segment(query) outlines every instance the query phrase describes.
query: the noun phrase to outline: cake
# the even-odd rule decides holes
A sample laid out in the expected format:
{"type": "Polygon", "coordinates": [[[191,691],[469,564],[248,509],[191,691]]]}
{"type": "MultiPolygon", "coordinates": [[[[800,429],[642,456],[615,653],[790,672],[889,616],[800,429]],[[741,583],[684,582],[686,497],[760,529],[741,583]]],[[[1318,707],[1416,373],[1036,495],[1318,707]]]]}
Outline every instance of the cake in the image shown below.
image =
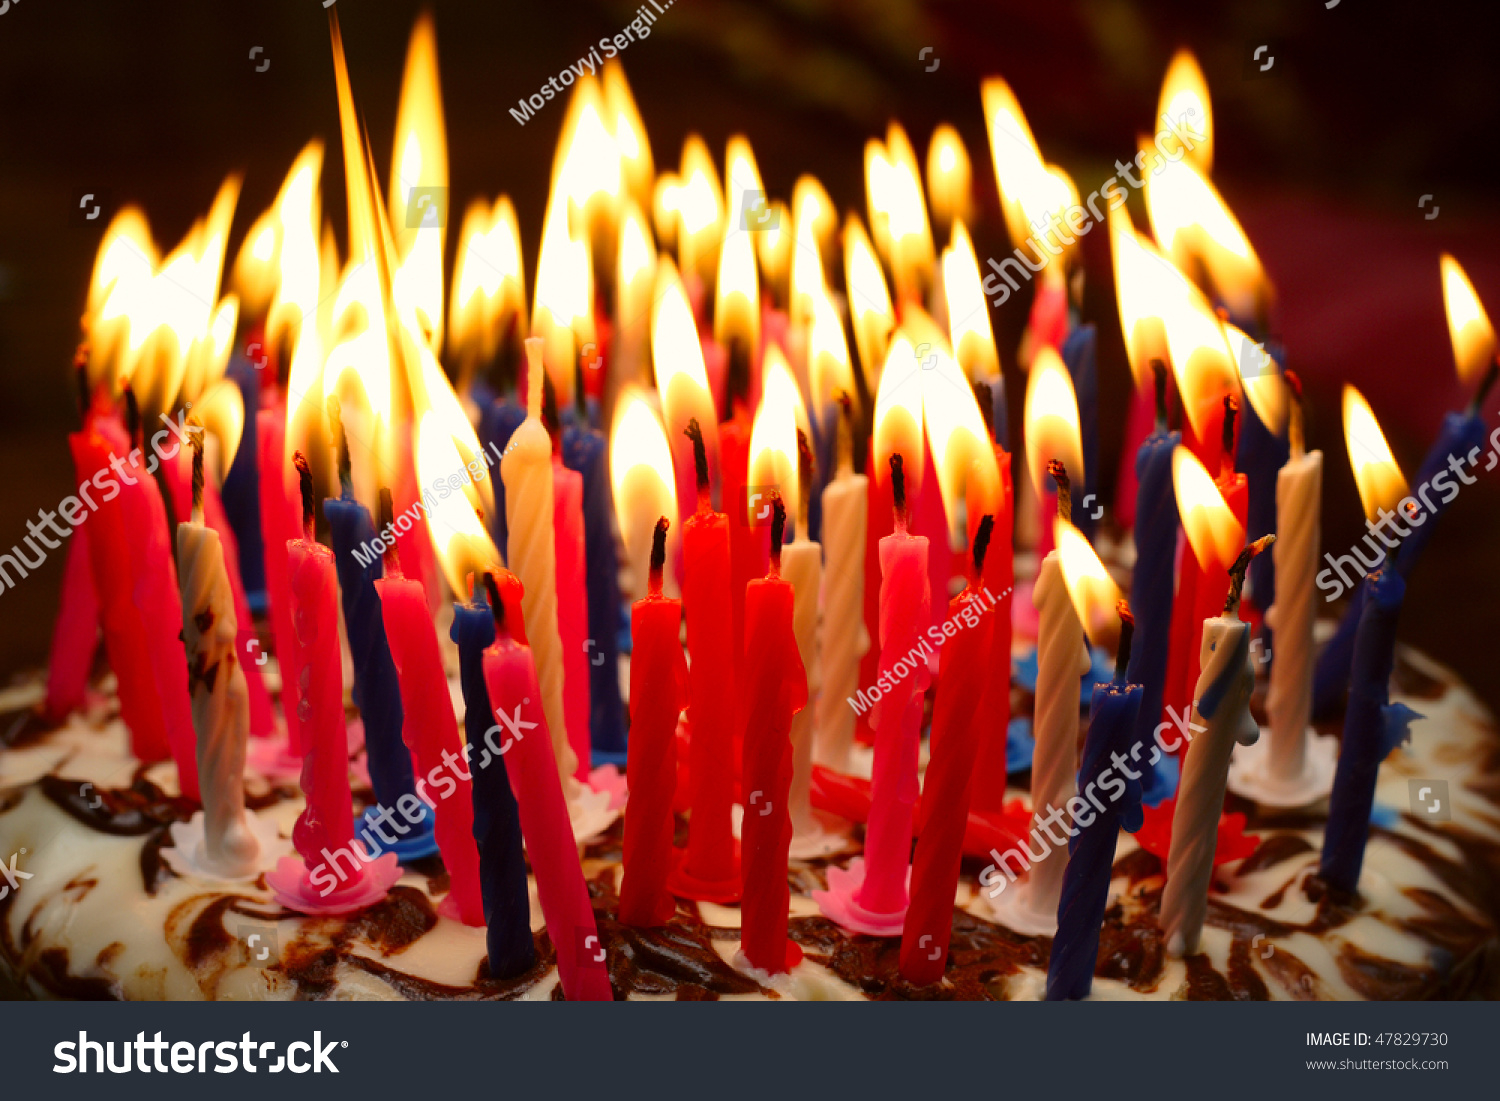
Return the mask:
{"type": "MultiPolygon", "coordinates": [[[[130,757],[109,674],[102,676],[92,709],[56,727],[40,721],[41,683],[24,681],[0,693],[0,857],[8,870],[0,894],[0,996],[75,999],[561,999],[562,993],[532,881],[534,967],[523,976],[499,981],[487,973],[485,932],[438,914],[448,879],[437,856],[412,863],[383,900],[353,915],[309,917],[282,910],[261,881],[235,886],[178,876],[164,857],[172,826],[195,809],[177,796],[173,764],[142,765],[130,757]]],[[[1092,993],[1098,999],[1421,999],[1500,996],[1500,744],[1494,719],[1453,674],[1413,649],[1399,648],[1391,696],[1418,711],[1410,742],[1382,764],[1359,899],[1330,898],[1315,878],[1327,803],[1295,813],[1265,811],[1231,794],[1228,809],[1245,812],[1255,851],[1218,868],[1200,954],[1183,961],[1167,955],[1156,923],[1163,883],[1162,862],[1128,834],[1120,834],[1092,993]]],[[[791,863],[790,933],[805,957],[789,975],[771,979],[736,968],[739,912],[735,907],[680,901],[670,924],[652,930],[617,922],[622,827],[619,821],[583,846],[582,858],[616,999],[1038,999],[1044,991],[1050,939],[1014,933],[996,920],[980,883],[985,864],[965,857],[944,983],[917,989],[898,975],[900,939],[848,934],[821,914],[810,894],[859,852],[857,828],[842,852],[791,863]]],[[[304,803],[294,781],[247,775],[247,803],[286,837],[304,803]]],[[[1030,697],[1014,689],[1016,712],[1029,714],[1030,697]]],[[[684,843],[687,821],[678,817],[678,845],[684,843]]],[[[356,802],[374,797],[356,782],[356,802]]]]}

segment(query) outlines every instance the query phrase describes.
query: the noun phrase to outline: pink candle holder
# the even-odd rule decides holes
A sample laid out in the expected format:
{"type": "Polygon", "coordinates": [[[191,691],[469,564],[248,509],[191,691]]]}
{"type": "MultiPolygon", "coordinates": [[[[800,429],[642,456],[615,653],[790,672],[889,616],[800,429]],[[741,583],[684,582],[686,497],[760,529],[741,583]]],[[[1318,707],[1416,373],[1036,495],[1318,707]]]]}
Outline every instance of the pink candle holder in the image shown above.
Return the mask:
{"type": "MultiPolygon", "coordinates": [[[[303,859],[297,856],[284,856],[274,870],[266,873],[265,879],[274,899],[286,909],[309,915],[337,915],[351,913],[365,908],[381,900],[402,876],[402,870],[396,855],[388,852],[367,863],[359,863],[355,874],[342,880],[337,887],[325,893],[313,884],[312,876],[303,859]]],[[[332,875],[324,864],[321,869],[326,875],[332,875]]]]}

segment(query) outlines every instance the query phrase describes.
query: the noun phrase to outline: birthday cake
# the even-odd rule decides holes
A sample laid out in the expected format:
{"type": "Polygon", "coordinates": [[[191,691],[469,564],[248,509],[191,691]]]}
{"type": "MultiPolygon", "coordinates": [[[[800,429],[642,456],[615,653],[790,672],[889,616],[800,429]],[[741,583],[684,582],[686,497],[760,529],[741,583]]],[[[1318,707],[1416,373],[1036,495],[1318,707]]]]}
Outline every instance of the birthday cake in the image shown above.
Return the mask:
{"type": "MultiPolygon", "coordinates": [[[[500,981],[488,973],[485,932],[439,913],[450,883],[438,857],[411,862],[383,900],[346,916],[303,916],[280,907],[263,880],[231,885],[175,873],[169,860],[173,824],[187,822],[195,807],[178,797],[173,764],[145,767],[133,759],[107,676],[91,710],[52,728],[38,718],[41,684],[22,684],[0,694],[5,746],[0,751],[0,846],[8,874],[0,900],[0,996],[71,999],[560,999],[557,967],[532,881],[533,968],[500,981]]],[[[1183,961],[1167,953],[1158,923],[1164,873],[1147,825],[1138,838],[1120,834],[1091,995],[1103,999],[1403,999],[1493,997],[1500,993],[1500,742],[1492,716],[1448,670],[1402,646],[1391,683],[1392,699],[1418,711],[1409,742],[1382,764],[1358,900],[1329,897],[1316,880],[1327,802],[1293,813],[1267,811],[1231,795],[1228,809],[1246,814],[1245,836],[1259,841],[1252,853],[1217,867],[1200,952],[1183,961]]],[[[953,935],[943,983],[916,988],[898,974],[901,938],[850,934],[822,915],[812,895],[861,851],[856,839],[831,856],[791,861],[789,932],[805,956],[789,975],[771,979],[736,965],[740,912],[736,907],[680,901],[668,925],[648,930],[618,923],[622,828],[619,822],[583,847],[583,865],[615,999],[780,998],[822,1000],[902,998],[1037,999],[1044,991],[1051,938],[1013,932],[991,910],[983,862],[966,858],[953,912],[953,935]]],[[[293,782],[249,774],[246,804],[287,837],[305,803],[293,782]]],[[[1031,699],[1017,687],[1018,714],[1026,715],[1031,699]]]]}

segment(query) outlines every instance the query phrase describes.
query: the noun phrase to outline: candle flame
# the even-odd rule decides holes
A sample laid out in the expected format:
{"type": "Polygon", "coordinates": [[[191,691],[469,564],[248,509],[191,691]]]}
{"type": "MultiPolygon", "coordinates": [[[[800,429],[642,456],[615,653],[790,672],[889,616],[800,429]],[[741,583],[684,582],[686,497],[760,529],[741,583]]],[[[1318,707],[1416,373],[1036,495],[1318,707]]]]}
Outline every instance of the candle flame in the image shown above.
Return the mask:
{"type": "Polygon", "coordinates": [[[696,417],[704,434],[706,447],[711,457],[717,450],[717,423],[695,322],[681,281],[669,257],[659,259],[651,336],[651,348],[655,382],[661,398],[667,428],[673,438],[680,436],[690,420],[696,417]]]}
{"type": "Polygon", "coordinates": [[[516,215],[509,196],[501,195],[492,207],[477,198],[467,208],[459,232],[447,342],[448,353],[469,366],[494,359],[502,338],[512,323],[519,323],[521,339],[526,336],[524,273],[516,215]]]}
{"type": "Polygon", "coordinates": [[[856,215],[851,214],[846,220],[843,233],[845,280],[856,349],[868,389],[874,391],[878,385],[890,335],[895,326],[894,313],[889,290],[869,239],[856,215]]]}
{"type": "Polygon", "coordinates": [[[905,133],[898,123],[889,124],[885,146],[873,141],[866,146],[867,203],[874,238],[891,268],[899,297],[918,299],[934,268],[934,247],[915,154],[905,133]]]}
{"type": "Polygon", "coordinates": [[[1375,416],[1361,393],[1351,385],[1345,384],[1342,399],[1346,444],[1352,469],[1365,515],[1372,522],[1379,520],[1381,510],[1394,510],[1400,500],[1408,495],[1408,486],[1375,416]]]}
{"type": "Polygon", "coordinates": [[[823,263],[823,246],[837,218],[833,206],[820,182],[810,175],[804,175],[797,180],[793,190],[792,211],[793,229],[790,282],[790,313],[792,322],[799,325],[811,325],[816,305],[816,297],[824,292],[826,281],[823,263]]]}
{"type": "Polygon", "coordinates": [[[1029,474],[1039,497],[1043,497],[1048,490],[1047,471],[1049,461],[1061,460],[1072,485],[1083,485],[1085,477],[1077,401],[1070,374],[1055,350],[1048,345],[1038,349],[1028,375],[1024,414],[1024,434],[1029,474]]]}
{"type": "MultiPolygon", "coordinates": [[[[770,486],[779,491],[789,516],[797,518],[800,498],[797,433],[799,418],[806,431],[806,418],[797,384],[779,348],[768,346],[764,368],[761,404],[755,415],[749,447],[748,485],[770,486]]],[[[766,502],[747,502],[744,522],[751,525],[758,522],[756,513],[766,502]]]]}
{"type": "Polygon", "coordinates": [[[531,334],[544,340],[543,362],[560,406],[573,403],[577,347],[591,338],[593,323],[592,268],[588,243],[575,237],[568,228],[567,199],[555,190],[546,215],[538,260],[531,328],[531,334]]]}
{"type": "Polygon", "coordinates": [[[1002,212],[1012,243],[1019,248],[1031,241],[1031,250],[1039,261],[1050,266],[1055,255],[1039,243],[1051,237],[1058,247],[1057,256],[1064,256],[1077,247],[1077,237],[1071,245],[1048,226],[1053,214],[1064,217],[1067,211],[1078,205],[1078,193],[1069,176],[1060,168],[1046,164],[1015,95],[1004,80],[995,76],[982,82],[981,95],[1002,212]]]}
{"type": "Polygon", "coordinates": [[[814,298],[814,310],[808,345],[809,373],[809,391],[814,408],[821,408],[840,391],[852,392],[853,378],[848,346],[842,319],[826,288],[814,298]]]}
{"type": "Polygon", "coordinates": [[[591,75],[583,75],[575,83],[555,155],[552,182],[553,202],[559,204],[559,214],[576,237],[590,246],[601,261],[612,259],[624,176],[618,144],[607,120],[609,113],[597,80],[591,75]]]}
{"type": "Polygon", "coordinates": [[[976,254],[963,221],[959,218],[953,222],[952,242],[943,254],[943,285],[946,297],[950,341],[965,376],[970,380],[999,374],[1000,366],[992,331],[987,300],[983,290],[976,254]]]}
{"type": "Polygon", "coordinates": [[[751,364],[757,361],[760,341],[760,312],[757,268],[752,234],[741,228],[739,222],[726,220],[724,237],[720,247],[713,326],[715,340],[727,349],[737,341],[742,344],[751,364]]]}
{"type": "Polygon", "coordinates": [[[914,346],[905,334],[898,331],[890,344],[877,391],[873,421],[874,480],[880,486],[888,485],[890,481],[889,461],[892,454],[902,454],[908,494],[913,497],[922,479],[924,462],[923,441],[923,388],[919,375],[921,369],[914,346]]]}
{"type": "Polygon", "coordinates": [[[1456,367],[1460,382],[1471,386],[1495,358],[1497,343],[1495,331],[1465,271],[1450,254],[1443,253],[1440,262],[1445,308],[1456,367]]]}
{"type": "Polygon", "coordinates": [[[1165,328],[1160,315],[1166,302],[1185,293],[1185,280],[1153,244],[1136,232],[1124,207],[1110,209],[1108,216],[1117,303],[1127,356],[1137,388],[1148,391],[1153,384],[1152,359],[1160,360],[1165,366],[1169,361],[1165,328]]]}
{"type": "MultiPolygon", "coordinates": [[[[460,492],[441,498],[433,494],[423,510],[429,535],[450,588],[461,597],[467,597],[467,576],[497,571],[501,565],[500,556],[468,497],[460,492]]],[[[449,476],[463,470],[464,463],[440,414],[430,409],[417,422],[415,446],[415,468],[419,486],[429,486],[446,482],[449,476]]]]}
{"type": "Polygon", "coordinates": [[[1118,632],[1119,626],[1117,606],[1122,598],[1121,591],[1083,534],[1071,523],[1057,516],[1054,520],[1054,534],[1063,580],[1079,620],[1090,641],[1096,646],[1108,646],[1118,632]]]}
{"type": "Polygon", "coordinates": [[[416,19],[409,41],[395,132],[388,206],[397,264],[392,276],[392,295],[398,316],[434,351],[442,347],[443,330],[444,254],[448,176],[448,159],[438,67],[435,28],[430,12],[424,12],[416,19]]]}
{"type": "Polygon", "coordinates": [[[1186,158],[1173,163],[1160,156],[1153,146],[1146,145],[1148,170],[1143,171],[1146,205],[1154,236],[1164,251],[1180,269],[1189,272],[1201,270],[1206,277],[1205,291],[1222,300],[1236,316],[1252,316],[1262,308],[1270,290],[1257,254],[1237,220],[1209,180],[1186,158]]]}
{"type": "Polygon", "coordinates": [[[1185,47],[1175,53],[1165,74],[1158,103],[1156,124],[1163,127],[1167,119],[1180,125],[1185,124],[1204,136],[1194,141],[1192,148],[1185,155],[1206,175],[1211,172],[1213,152],[1213,118],[1208,88],[1194,54],[1185,47]]]}
{"type": "Polygon", "coordinates": [[[1185,447],[1177,446],[1173,454],[1173,480],[1178,509],[1184,531],[1201,568],[1228,569],[1244,545],[1246,532],[1225,501],[1213,479],[1195,455],[1185,447]]]}
{"type": "Polygon", "coordinates": [[[927,188],[934,218],[944,226],[970,219],[972,212],[972,172],[970,159],[962,139],[955,128],[944,122],[936,128],[930,140],[926,163],[927,188]]]}
{"type": "Polygon", "coordinates": [[[242,438],[245,414],[243,399],[238,385],[230,379],[221,378],[209,386],[195,399],[192,414],[202,425],[216,443],[217,461],[216,481],[221,484],[235,458],[242,438]]]}
{"type": "Polygon", "coordinates": [[[654,168],[649,142],[621,63],[615,58],[604,62],[602,73],[602,86],[605,116],[614,137],[624,189],[640,208],[650,206],[654,168]]]}
{"type": "MultiPolygon", "coordinates": [[[[619,528],[630,560],[640,566],[648,560],[652,535],[657,518],[664,515],[671,521],[671,531],[676,531],[678,517],[671,449],[661,421],[640,388],[628,384],[622,391],[616,406],[610,434],[610,468],[613,497],[619,528]]],[[[644,593],[645,577],[637,577],[637,589],[644,593]]]]}
{"type": "Polygon", "coordinates": [[[1233,360],[1223,323],[1201,294],[1183,280],[1178,286],[1179,293],[1163,296],[1160,312],[1165,331],[1169,363],[1174,373],[1188,419],[1197,437],[1203,439],[1213,413],[1222,407],[1223,397],[1238,390],[1238,371],[1233,360]]]}
{"type": "Polygon", "coordinates": [[[1238,371],[1241,387],[1262,424],[1272,433],[1279,436],[1286,427],[1290,412],[1290,392],[1275,361],[1261,344],[1257,344],[1245,333],[1234,325],[1225,323],[1224,328],[1238,371]]]}
{"type": "Polygon", "coordinates": [[[680,223],[677,236],[679,263],[684,280],[691,274],[708,294],[711,290],[718,263],[718,250],[724,219],[724,206],[718,174],[707,146],[698,134],[689,134],[684,143],[679,172],[681,182],[677,197],[677,206],[680,223]]]}

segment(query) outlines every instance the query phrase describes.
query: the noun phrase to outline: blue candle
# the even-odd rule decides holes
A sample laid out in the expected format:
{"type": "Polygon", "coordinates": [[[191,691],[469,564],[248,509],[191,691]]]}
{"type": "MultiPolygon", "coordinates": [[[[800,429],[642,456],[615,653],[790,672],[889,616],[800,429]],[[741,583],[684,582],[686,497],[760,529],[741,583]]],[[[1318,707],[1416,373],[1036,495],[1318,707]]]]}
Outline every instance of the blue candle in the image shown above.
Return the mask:
{"type": "Polygon", "coordinates": [[[807,501],[807,532],[796,533],[806,541],[819,542],[821,535],[821,522],[822,492],[832,477],[836,460],[836,447],[841,408],[837,400],[825,402],[820,413],[816,413],[809,418],[812,432],[816,460],[812,490],[807,501]]]}
{"type": "MultiPolygon", "coordinates": [[[[492,400],[487,407],[483,405],[477,432],[482,446],[493,454],[503,454],[514,432],[526,418],[526,410],[510,397],[492,400]]],[[[505,489],[502,478],[496,477],[492,481],[496,505],[494,515],[487,518],[494,542],[503,558],[508,561],[508,534],[505,489]]]]}
{"type": "MultiPolygon", "coordinates": [[[[1135,833],[1143,821],[1140,785],[1118,762],[1128,757],[1140,713],[1143,693],[1141,684],[1128,683],[1120,660],[1113,681],[1095,684],[1090,709],[1090,718],[1078,779],[1079,794],[1068,801],[1077,834],[1071,838],[1058,911],[1058,928],[1051,947],[1045,996],[1047,1000],[1076,1000],[1089,996],[1099,948],[1100,930],[1106,908],[1119,828],[1135,833]],[[1103,805],[1086,798],[1088,792],[1103,805]]],[[[1119,656],[1125,658],[1130,648],[1128,619],[1119,656]]]]}
{"type": "MultiPolygon", "coordinates": [[[[1131,601],[1139,637],[1131,652],[1127,681],[1141,686],[1141,700],[1132,741],[1146,752],[1154,748],[1154,729],[1161,718],[1174,598],[1174,567],[1179,521],[1172,475],[1172,457],[1181,433],[1167,430],[1165,400],[1166,369],[1159,361],[1153,363],[1156,381],[1157,422],[1155,431],[1142,444],[1135,459],[1138,484],[1134,534],[1137,556],[1132,578],[1131,601]]],[[[1167,769],[1158,770],[1148,756],[1139,757],[1144,800],[1153,806],[1171,794],[1172,786],[1167,769]]]]}
{"type": "Polygon", "coordinates": [[[339,583],[344,620],[354,668],[352,695],[363,721],[369,773],[379,806],[366,811],[365,817],[385,851],[395,851],[404,862],[437,853],[432,817],[425,802],[416,796],[411,755],[402,738],[403,713],[398,678],[386,636],[380,600],[374,582],[383,576],[383,558],[376,552],[364,566],[353,554],[357,548],[363,554],[376,538],[370,512],[354,498],[350,477],[348,450],[335,399],[330,398],[330,418],[338,449],[342,496],[324,500],[339,583]]]}
{"type": "MultiPolygon", "coordinates": [[[[1245,401],[1240,408],[1240,432],[1236,452],[1236,469],[1247,476],[1247,541],[1252,542],[1266,534],[1276,534],[1277,518],[1276,490],[1279,472],[1291,456],[1289,441],[1272,432],[1259,417],[1253,402],[1245,401]]],[[[1274,604],[1275,592],[1274,556],[1262,553],[1251,560],[1249,574],[1255,604],[1263,612],[1274,604]]],[[[1266,345],[1270,360],[1263,362],[1263,370],[1280,372],[1281,349],[1266,345]]],[[[1270,627],[1263,624],[1261,633],[1266,654],[1274,654],[1270,627]]],[[[1241,355],[1255,354],[1251,350],[1242,350],[1241,355]]]]}
{"type": "Polygon", "coordinates": [[[581,473],[582,479],[589,632],[590,688],[590,743],[598,761],[624,766],[626,745],[623,709],[619,687],[618,646],[621,612],[617,562],[610,520],[613,509],[611,489],[606,469],[604,436],[576,419],[574,424],[563,430],[562,455],[565,466],[581,473]]]}
{"type": "Polygon", "coordinates": [[[1366,595],[1353,646],[1352,679],[1340,753],[1336,769],[1320,867],[1321,878],[1331,887],[1351,895],[1356,891],[1366,845],[1380,762],[1400,743],[1407,740],[1409,722],[1418,716],[1403,704],[1389,704],[1389,682],[1392,669],[1397,619],[1406,588],[1399,570],[1384,569],[1371,573],[1360,586],[1366,595]]]}
{"type": "Polygon", "coordinates": [[[240,444],[220,491],[225,513],[238,545],[241,579],[252,611],[263,612],[266,607],[264,553],[260,519],[257,427],[260,387],[260,372],[253,363],[237,355],[229,361],[225,374],[240,387],[245,414],[240,444]]]}
{"type": "Polygon", "coordinates": [[[527,867],[524,856],[518,808],[502,754],[490,752],[486,742],[492,710],[483,674],[483,650],[495,640],[495,627],[491,606],[476,592],[473,603],[455,603],[450,637],[459,648],[461,688],[465,704],[466,759],[471,762],[474,811],[473,831],[480,857],[481,894],[487,929],[487,947],[491,977],[508,978],[524,973],[533,965],[535,949],[531,933],[527,867]],[[479,761],[473,762],[473,752],[480,753],[479,761]]]}
{"type": "MultiPolygon", "coordinates": [[[[1450,459],[1466,464],[1474,451],[1485,446],[1485,424],[1473,407],[1466,411],[1446,413],[1441,432],[1424,459],[1415,485],[1427,514],[1421,525],[1410,525],[1410,535],[1404,537],[1396,556],[1396,572],[1406,577],[1432,534],[1437,520],[1457,493],[1445,494],[1441,486],[1423,493],[1438,475],[1447,471],[1448,485],[1458,485],[1450,466],[1450,459]]],[[[1349,681],[1357,627],[1361,621],[1368,588],[1362,584],[1353,591],[1351,603],[1332,638],[1319,657],[1314,680],[1314,715],[1321,718],[1336,713],[1344,702],[1349,681]]]]}
{"type": "Polygon", "coordinates": [[[1064,342],[1060,354],[1070,373],[1077,398],[1084,469],[1083,485],[1075,488],[1075,499],[1079,503],[1074,512],[1074,523],[1089,541],[1093,541],[1097,520],[1096,515],[1102,503],[1098,491],[1099,480],[1098,459],[1098,394],[1096,360],[1096,327],[1090,323],[1073,327],[1064,342]]]}

